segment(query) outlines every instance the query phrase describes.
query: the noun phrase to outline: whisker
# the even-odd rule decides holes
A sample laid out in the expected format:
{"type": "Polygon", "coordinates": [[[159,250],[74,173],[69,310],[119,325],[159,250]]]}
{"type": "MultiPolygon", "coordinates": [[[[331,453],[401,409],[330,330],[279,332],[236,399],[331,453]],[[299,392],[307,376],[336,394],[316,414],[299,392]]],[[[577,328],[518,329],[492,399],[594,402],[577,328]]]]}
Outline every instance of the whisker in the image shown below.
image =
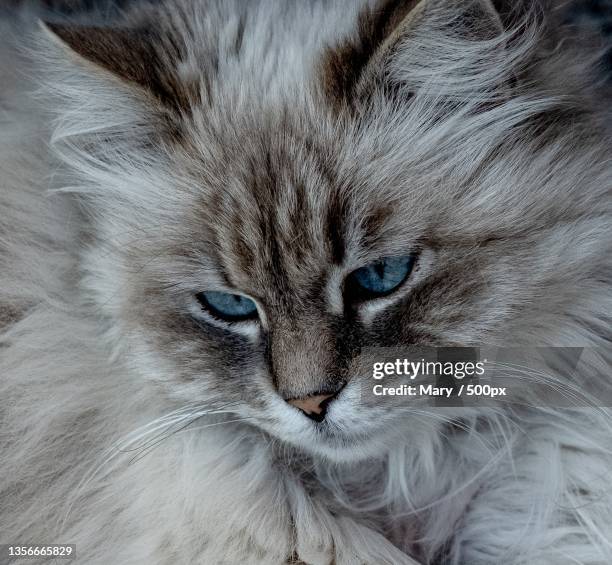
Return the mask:
{"type": "MultiPolygon", "coordinates": [[[[60,532],[64,530],[73,508],[77,501],[94,480],[100,480],[108,475],[120,464],[119,455],[150,448],[163,440],[168,428],[179,425],[175,432],[186,427],[201,417],[208,415],[231,414],[235,405],[227,404],[222,407],[214,407],[207,409],[203,403],[192,403],[165,414],[137,428],[112,444],[110,447],[103,451],[96,461],[85,474],[77,485],[74,493],[67,503],[67,508],[59,528],[60,532]],[[134,446],[137,442],[145,440],[142,444],[134,446]],[[152,438],[145,439],[152,434],[156,435],[152,438]],[[185,425],[185,420],[190,420],[185,425]]],[[[138,456],[128,461],[128,465],[138,460],[138,456]]]]}
{"type": "Polygon", "coordinates": [[[142,452],[130,459],[128,463],[130,465],[139,461],[153,450],[157,446],[162,442],[171,437],[188,431],[189,432],[226,424],[247,421],[254,419],[251,417],[246,417],[229,420],[207,424],[193,428],[190,427],[193,423],[202,417],[202,415],[196,417],[179,428],[173,431],[142,449],[142,452]]]}

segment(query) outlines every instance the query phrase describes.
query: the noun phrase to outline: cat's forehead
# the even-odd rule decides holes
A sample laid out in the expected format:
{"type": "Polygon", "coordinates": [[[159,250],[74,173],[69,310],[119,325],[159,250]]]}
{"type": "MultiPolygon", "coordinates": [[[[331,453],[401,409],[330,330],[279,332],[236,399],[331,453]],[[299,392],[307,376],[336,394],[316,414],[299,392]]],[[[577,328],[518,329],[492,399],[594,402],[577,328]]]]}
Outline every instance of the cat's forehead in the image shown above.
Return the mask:
{"type": "Polygon", "coordinates": [[[338,272],[344,274],[384,257],[410,255],[432,231],[431,219],[443,213],[441,206],[431,203],[443,195],[431,180],[414,167],[405,151],[399,163],[397,140],[392,131],[363,121],[357,126],[349,121],[342,123],[326,108],[317,108],[301,100],[249,101],[249,109],[231,101],[230,108],[221,104],[190,132],[190,140],[187,145],[189,182],[192,186],[189,219],[181,228],[189,242],[198,242],[199,251],[224,279],[224,287],[255,293],[267,292],[288,295],[311,292],[321,294],[321,286],[338,272]]]}
{"type": "Polygon", "coordinates": [[[221,274],[227,287],[255,293],[270,292],[282,288],[284,294],[321,294],[321,285],[337,270],[356,268],[367,261],[386,254],[383,244],[392,245],[398,243],[398,237],[384,237],[384,232],[400,222],[408,231],[411,223],[400,208],[391,205],[385,185],[371,176],[369,169],[360,167],[350,137],[338,128],[325,127],[325,117],[314,118],[307,124],[304,116],[271,112],[275,117],[259,116],[255,119],[228,118],[222,130],[213,135],[200,133],[198,143],[206,148],[192,156],[191,182],[194,186],[189,221],[184,224],[188,241],[206,241],[199,249],[221,274]]]}
{"type": "Polygon", "coordinates": [[[289,125],[265,130],[260,126],[242,128],[239,144],[223,143],[223,156],[208,165],[207,185],[203,187],[195,206],[207,228],[217,263],[232,286],[243,288],[255,285],[284,288],[314,284],[330,266],[342,264],[348,246],[358,244],[352,224],[354,211],[346,184],[340,176],[337,162],[327,140],[305,135],[289,125]]]}

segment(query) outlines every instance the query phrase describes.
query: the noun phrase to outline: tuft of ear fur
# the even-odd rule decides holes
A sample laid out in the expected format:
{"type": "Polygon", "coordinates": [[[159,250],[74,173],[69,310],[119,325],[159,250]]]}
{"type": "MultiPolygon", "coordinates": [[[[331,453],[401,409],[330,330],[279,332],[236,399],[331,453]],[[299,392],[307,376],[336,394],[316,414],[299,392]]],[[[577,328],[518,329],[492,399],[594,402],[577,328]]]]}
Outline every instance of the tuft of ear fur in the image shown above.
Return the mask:
{"type": "Polygon", "coordinates": [[[35,37],[36,60],[34,69],[47,110],[54,118],[51,144],[54,153],[66,166],[63,172],[61,191],[77,193],[83,198],[94,203],[91,208],[116,217],[142,209],[144,214],[137,220],[145,222],[144,204],[158,202],[167,192],[170,155],[183,139],[185,122],[190,119],[197,102],[195,97],[200,88],[197,79],[181,76],[181,63],[184,44],[169,22],[160,20],[154,30],[152,13],[140,9],[116,24],[90,26],[73,23],[40,23],[40,31],[35,37]]]}
{"type": "Polygon", "coordinates": [[[197,99],[198,91],[195,85],[181,79],[177,70],[184,55],[184,49],[167,35],[162,36],[157,29],[150,25],[142,23],[127,27],[110,27],[47,22],[41,23],[49,34],[82,63],[95,66],[99,70],[106,72],[121,80],[138,87],[168,108],[188,113],[197,99]]]}
{"type": "MultiPolygon", "coordinates": [[[[418,44],[418,35],[427,29],[441,31],[454,38],[466,41],[488,41],[503,36],[504,28],[501,18],[491,0],[461,0],[457,2],[446,0],[380,0],[377,4],[366,9],[360,14],[356,32],[338,45],[328,49],[322,65],[323,87],[326,95],[335,107],[353,104],[356,100],[365,99],[378,87],[385,87],[389,63],[402,51],[402,45],[412,40],[418,44]],[[439,13],[453,13],[452,18],[442,21],[439,13]]],[[[427,56],[427,52],[420,55],[427,56]]]]}

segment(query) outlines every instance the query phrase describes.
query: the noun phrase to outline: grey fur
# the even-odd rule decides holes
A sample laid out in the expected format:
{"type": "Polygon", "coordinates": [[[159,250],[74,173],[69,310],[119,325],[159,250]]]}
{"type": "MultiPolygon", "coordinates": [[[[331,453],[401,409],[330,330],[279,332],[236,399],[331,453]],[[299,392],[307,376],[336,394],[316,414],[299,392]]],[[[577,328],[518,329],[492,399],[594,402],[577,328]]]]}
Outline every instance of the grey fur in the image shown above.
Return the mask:
{"type": "Polygon", "coordinates": [[[76,542],[82,563],[286,563],[297,560],[311,564],[606,564],[612,560],[612,503],[607,479],[612,459],[608,409],[420,410],[361,406],[358,350],[371,345],[456,344],[591,346],[609,350],[611,299],[610,117],[598,102],[605,91],[595,78],[595,54],[570,41],[559,47],[542,9],[500,18],[488,2],[425,1],[395,15],[376,42],[366,34],[380,25],[380,6],[373,2],[372,25],[356,29],[363,2],[167,1],[159,7],[136,8],[91,47],[78,29],[56,25],[40,29],[25,15],[17,38],[6,39],[1,53],[0,218],[0,352],[1,542],[76,542]],[[419,252],[414,278],[387,302],[350,309],[342,301],[341,285],[346,274],[383,256],[419,252]],[[240,291],[258,301],[262,323],[227,326],[200,311],[193,294],[211,289],[240,291]],[[321,429],[282,399],[343,387],[321,429]],[[145,31],[137,49],[126,51],[116,28],[145,31]],[[355,77],[337,80],[342,68],[357,69],[355,45],[369,45],[355,77]],[[154,64],[147,80],[139,71],[154,64]]]}

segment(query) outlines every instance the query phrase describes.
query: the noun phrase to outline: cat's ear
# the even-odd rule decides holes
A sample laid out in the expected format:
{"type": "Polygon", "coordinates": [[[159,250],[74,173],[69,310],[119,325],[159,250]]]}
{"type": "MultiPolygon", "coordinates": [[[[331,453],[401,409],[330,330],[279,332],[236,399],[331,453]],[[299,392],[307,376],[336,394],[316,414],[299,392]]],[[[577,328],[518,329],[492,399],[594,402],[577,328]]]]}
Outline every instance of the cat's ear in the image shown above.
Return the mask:
{"type": "Polygon", "coordinates": [[[445,58],[458,59],[461,54],[453,51],[461,48],[461,43],[472,42],[494,43],[495,38],[503,36],[504,28],[501,17],[492,0],[378,0],[374,5],[364,10],[359,16],[355,32],[337,45],[330,47],[323,58],[322,73],[324,92],[335,105],[353,104],[357,100],[367,97],[384,87],[391,75],[399,68],[399,75],[413,67],[415,77],[419,76],[419,70],[436,67],[436,59],[441,61],[445,58]]]}
{"type": "Polygon", "coordinates": [[[137,25],[122,27],[110,27],[48,22],[40,23],[55,44],[61,46],[64,52],[78,64],[87,68],[91,72],[105,74],[121,81],[127,86],[138,89],[145,94],[153,97],[166,107],[183,111],[188,111],[197,93],[193,85],[179,77],[177,69],[181,59],[180,46],[155,31],[155,27],[147,25],[137,25]]]}
{"type": "Polygon", "coordinates": [[[187,73],[182,65],[184,48],[167,21],[151,22],[147,15],[138,13],[130,20],[114,26],[84,26],[72,23],[45,23],[34,44],[37,50],[35,63],[46,108],[56,117],[51,138],[54,151],[69,167],[75,181],[68,190],[85,193],[114,214],[131,213],[145,203],[167,198],[169,178],[164,176],[170,168],[165,166],[170,153],[184,140],[185,124],[192,116],[199,85],[198,78],[194,73],[187,73]]]}

